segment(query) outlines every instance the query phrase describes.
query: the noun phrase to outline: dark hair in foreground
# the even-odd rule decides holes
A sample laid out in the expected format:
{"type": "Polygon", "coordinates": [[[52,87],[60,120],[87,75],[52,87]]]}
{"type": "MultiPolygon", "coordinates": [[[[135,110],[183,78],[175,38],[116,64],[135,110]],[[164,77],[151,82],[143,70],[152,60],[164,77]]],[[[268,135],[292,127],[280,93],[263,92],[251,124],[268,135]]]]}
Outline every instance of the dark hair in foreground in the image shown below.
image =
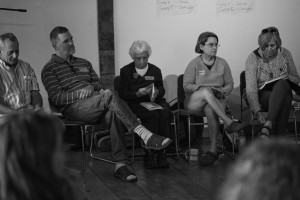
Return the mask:
{"type": "Polygon", "coordinates": [[[67,200],[74,199],[72,188],[64,171],[64,154],[62,144],[62,133],[64,129],[63,123],[58,119],[50,116],[44,113],[22,113],[18,114],[13,114],[0,118],[0,199],[7,200],[58,200],[67,200]]]}
{"type": "Polygon", "coordinates": [[[300,200],[300,151],[297,145],[278,140],[272,140],[270,141],[257,141],[248,147],[237,160],[233,167],[228,175],[228,179],[223,186],[220,191],[218,199],[227,200],[300,200]]]}

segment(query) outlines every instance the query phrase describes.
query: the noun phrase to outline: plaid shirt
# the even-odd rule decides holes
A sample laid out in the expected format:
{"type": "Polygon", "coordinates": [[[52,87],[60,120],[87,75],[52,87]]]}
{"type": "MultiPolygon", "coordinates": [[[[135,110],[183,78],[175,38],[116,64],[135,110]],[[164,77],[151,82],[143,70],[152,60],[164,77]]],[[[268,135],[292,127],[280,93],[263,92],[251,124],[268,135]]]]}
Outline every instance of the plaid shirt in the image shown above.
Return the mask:
{"type": "Polygon", "coordinates": [[[84,88],[89,85],[93,85],[95,91],[101,91],[102,85],[98,76],[93,69],[91,63],[84,59],[76,57],[71,57],[70,63],[54,54],[49,62],[45,66],[42,71],[42,81],[44,85],[49,97],[54,104],[58,106],[62,107],[66,105],[71,104],[79,100],[80,90],[84,88]]]}
{"type": "Polygon", "coordinates": [[[13,69],[8,66],[1,59],[0,61],[0,102],[5,105],[11,108],[16,109],[27,106],[31,104],[31,91],[39,91],[39,87],[34,71],[29,64],[19,59],[15,68],[13,69]]]}

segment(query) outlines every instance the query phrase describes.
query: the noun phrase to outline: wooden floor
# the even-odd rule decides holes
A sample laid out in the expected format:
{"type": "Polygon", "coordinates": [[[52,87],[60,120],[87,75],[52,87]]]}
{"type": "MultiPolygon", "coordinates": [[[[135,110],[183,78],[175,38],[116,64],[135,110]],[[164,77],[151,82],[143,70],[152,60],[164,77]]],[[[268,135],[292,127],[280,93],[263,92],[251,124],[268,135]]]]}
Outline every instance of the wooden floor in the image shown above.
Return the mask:
{"type": "MultiPolygon", "coordinates": [[[[80,175],[67,170],[67,172],[74,180],[74,185],[78,199],[83,200],[117,200],[121,199],[140,200],[149,200],[153,199],[157,200],[164,199],[181,200],[185,199],[192,200],[208,200],[213,199],[224,180],[226,176],[226,172],[228,168],[233,162],[228,156],[222,155],[218,161],[212,166],[205,167],[200,165],[195,161],[186,162],[182,157],[177,161],[171,158],[167,158],[170,164],[170,169],[144,169],[143,164],[143,159],[140,157],[136,159],[133,165],[135,172],[138,177],[138,181],[135,183],[125,183],[113,176],[114,170],[114,165],[95,160],[88,159],[88,166],[84,174],[80,175]]],[[[80,168],[82,155],[80,151],[72,151],[68,153],[70,160],[68,166],[74,168],[80,168]]],[[[97,154],[110,158],[109,153],[103,153],[97,152],[97,154]]],[[[88,152],[86,152],[86,157],[89,158],[88,152]]]]}

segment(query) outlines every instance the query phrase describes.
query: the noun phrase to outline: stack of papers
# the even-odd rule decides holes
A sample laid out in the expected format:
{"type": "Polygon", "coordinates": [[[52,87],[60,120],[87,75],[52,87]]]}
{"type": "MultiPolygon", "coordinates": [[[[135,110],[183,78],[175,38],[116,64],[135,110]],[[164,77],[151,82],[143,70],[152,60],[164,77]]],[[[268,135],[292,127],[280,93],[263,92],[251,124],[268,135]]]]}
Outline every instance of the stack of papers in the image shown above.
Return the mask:
{"type": "Polygon", "coordinates": [[[150,111],[154,110],[163,109],[163,107],[153,102],[141,102],[140,104],[146,108],[150,111]]]}

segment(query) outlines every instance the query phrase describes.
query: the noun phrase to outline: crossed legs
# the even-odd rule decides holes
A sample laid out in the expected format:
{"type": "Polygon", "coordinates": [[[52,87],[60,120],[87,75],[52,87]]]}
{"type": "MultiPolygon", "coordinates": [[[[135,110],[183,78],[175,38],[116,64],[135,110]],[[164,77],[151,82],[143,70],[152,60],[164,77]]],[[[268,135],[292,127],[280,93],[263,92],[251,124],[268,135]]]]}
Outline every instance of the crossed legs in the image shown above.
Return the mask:
{"type": "Polygon", "coordinates": [[[116,175],[121,178],[125,181],[137,181],[136,176],[132,173],[125,167],[124,162],[127,158],[127,154],[123,152],[126,150],[122,133],[122,129],[119,125],[119,120],[124,124],[128,131],[133,131],[141,137],[145,144],[146,148],[153,149],[163,149],[171,143],[171,139],[156,135],[151,132],[143,126],[140,123],[130,109],[126,103],[122,100],[113,92],[109,90],[104,90],[95,95],[86,99],[80,100],[68,106],[64,109],[63,113],[68,119],[75,120],[79,120],[93,122],[97,122],[106,115],[108,111],[112,113],[112,116],[110,126],[111,134],[113,137],[113,159],[117,161],[116,166],[116,175]]]}
{"type": "Polygon", "coordinates": [[[209,105],[213,112],[220,118],[221,118],[227,128],[226,129],[227,131],[231,133],[240,131],[243,127],[244,128],[245,124],[235,122],[230,118],[227,116],[224,110],[224,106],[222,104],[220,100],[215,97],[210,87],[201,87],[199,90],[194,92],[191,96],[187,107],[191,110],[196,111],[200,111],[204,109],[207,105],[209,105]]]}
{"type": "MultiPolygon", "coordinates": [[[[269,112],[264,126],[267,126],[274,130],[274,135],[278,136],[284,134],[286,130],[288,122],[288,118],[290,113],[292,98],[292,92],[289,84],[288,81],[284,80],[279,80],[279,81],[275,83],[271,90],[264,90],[259,93],[259,101],[263,109],[264,109],[269,112]]],[[[263,128],[261,133],[269,134],[269,130],[267,128],[263,128]]]]}

